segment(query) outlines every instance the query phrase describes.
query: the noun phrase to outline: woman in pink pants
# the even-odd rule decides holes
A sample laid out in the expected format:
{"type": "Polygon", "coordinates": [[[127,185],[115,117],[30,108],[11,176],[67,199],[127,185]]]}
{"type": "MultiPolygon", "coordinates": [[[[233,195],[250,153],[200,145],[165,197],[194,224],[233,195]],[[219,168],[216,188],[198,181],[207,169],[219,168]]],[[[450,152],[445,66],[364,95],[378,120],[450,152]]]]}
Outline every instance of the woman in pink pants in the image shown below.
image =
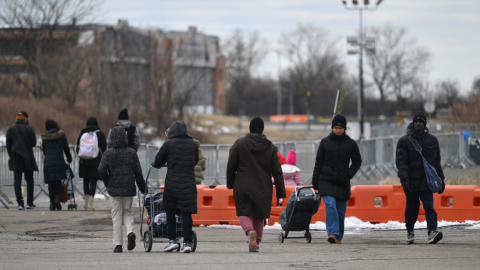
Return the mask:
{"type": "Polygon", "coordinates": [[[273,176],[276,187],[276,192],[277,198],[286,198],[282,169],[274,146],[263,133],[264,125],[262,118],[256,117],[250,122],[250,132],[243,137],[237,140],[230,149],[229,158],[227,166],[227,188],[233,189],[236,211],[240,224],[248,237],[249,249],[250,253],[259,251],[259,243],[262,241],[263,229],[266,219],[270,217],[273,188],[271,176],[273,176]]]}

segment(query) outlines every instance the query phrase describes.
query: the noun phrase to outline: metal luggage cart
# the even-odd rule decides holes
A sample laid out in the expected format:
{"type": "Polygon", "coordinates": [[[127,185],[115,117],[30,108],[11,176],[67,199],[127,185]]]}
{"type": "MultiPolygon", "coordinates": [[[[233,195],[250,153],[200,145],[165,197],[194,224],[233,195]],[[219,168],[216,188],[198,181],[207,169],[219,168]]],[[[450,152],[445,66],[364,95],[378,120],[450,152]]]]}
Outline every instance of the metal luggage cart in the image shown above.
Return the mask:
{"type": "MultiPolygon", "coordinates": [[[[165,222],[166,220],[166,213],[163,207],[163,186],[159,188],[149,188],[147,183],[145,195],[143,197],[139,192],[139,209],[141,206],[140,213],[140,234],[144,243],[144,248],[146,252],[150,252],[152,248],[153,242],[161,243],[161,241],[156,239],[164,238],[168,240],[168,235],[166,222],[159,225],[154,222],[157,215],[165,214],[165,222]],[[144,224],[144,218],[145,210],[147,210],[148,221],[144,224]],[[148,198],[148,206],[145,206],[148,198]],[[140,199],[142,196],[142,203],[140,203],[140,199]],[[144,226],[146,227],[144,232],[144,226]]],[[[176,233],[177,237],[183,237],[184,230],[183,229],[183,223],[181,215],[177,215],[176,218],[176,233]]],[[[192,230],[193,241],[192,244],[192,252],[195,252],[197,245],[197,237],[196,232],[192,230]]],[[[149,168],[146,179],[149,179],[150,172],[153,167],[149,168]]],[[[180,247],[177,252],[181,249],[181,243],[179,243],[180,247]]]]}
{"type": "MultiPolygon", "coordinates": [[[[283,232],[279,233],[278,238],[279,242],[283,243],[285,238],[306,238],[307,242],[310,243],[312,238],[309,228],[313,215],[318,211],[321,199],[320,195],[314,194],[310,195],[310,197],[302,197],[302,193],[312,189],[312,186],[305,186],[301,187],[297,187],[292,195],[295,195],[295,199],[293,200],[293,205],[290,213],[287,212],[287,223],[286,228],[284,234],[283,232]],[[288,237],[289,231],[305,231],[304,236],[302,237],[288,237]]],[[[288,204],[292,203],[289,198],[287,206],[284,211],[287,210],[288,204]]]]}

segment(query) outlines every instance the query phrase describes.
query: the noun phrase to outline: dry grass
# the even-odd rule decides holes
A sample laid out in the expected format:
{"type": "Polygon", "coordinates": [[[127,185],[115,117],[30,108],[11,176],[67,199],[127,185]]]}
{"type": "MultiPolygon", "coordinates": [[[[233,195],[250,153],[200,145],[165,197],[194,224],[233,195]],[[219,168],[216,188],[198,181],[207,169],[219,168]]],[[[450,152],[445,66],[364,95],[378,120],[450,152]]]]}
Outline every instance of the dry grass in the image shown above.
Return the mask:
{"type": "Polygon", "coordinates": [[[480,188],[480,172],[477,171],[472,175],[466,178],[459,178],[449,179],[445,180],[445,184],[448,185],[472,185],[479,186],[480,188]]]}
{"type": "Polygon", "coordinates": [[[400,184],[400,180],[396,177],[395,177],[390,176],[386,178],[380,181],[379,181],[378,185],[398,185],[400,184]]]}

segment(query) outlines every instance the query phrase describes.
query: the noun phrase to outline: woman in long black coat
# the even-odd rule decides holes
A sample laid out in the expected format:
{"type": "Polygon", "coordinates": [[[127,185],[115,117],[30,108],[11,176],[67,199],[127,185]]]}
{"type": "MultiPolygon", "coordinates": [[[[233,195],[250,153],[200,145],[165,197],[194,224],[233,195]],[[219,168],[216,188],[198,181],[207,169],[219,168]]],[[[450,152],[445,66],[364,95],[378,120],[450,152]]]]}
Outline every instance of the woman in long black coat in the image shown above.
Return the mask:
{"type": "Polygon", "coordinates": [[[176,238],[176,227],[175,214],[181,214],[183,219],[184,241],[182,252],[190,252],[193,239],[192,234],[192,226],[193,224],[191,214],[197,214],[197,189],[195,181],[195,166],[198,162],[199,158],[198,153],[198,147],[194,140],[189,136],[186,124],[181,121],[175,121],[168,130],[168,139],[162,146],[158,152],[152,166],[159,169],[167,163],[168,168],[165,181],[164,200],[164,206],[167,216],[168,237],[171,241],[163,250],[169,252],[180,248],[179,242],[176,238]]]}
{"type": "Polygon", "coordinates": [[[44,161],[44,181],[48,185],[50,201],[50,210],[61,210],[62,208],[60,203],[61,185],[61,180],[66,179],[66,167],[64,155],[65,154],[68,163],[72,163],[72,158],[64,131],[60,129],[56,122],[50,119],[46,121],[46,132],[41,134],[42,142],[42,150],[45,156],[44,161]]]}
{"type": "Polygon", "coordinates": [[[77,155],[79,151],[80,139],[84,133],[92,132],[96,132],[98,143],[99,150],[98,156],[94,159],[89,160],[85,159],[79,158],[79,177],[83,177],[83,185],[85,197],[85,204],[84,209],[88,211],[94,210],[93,205],[94,196],[96,192],[97,181],[101,179],[98,169],[102,158],[103,153],[105,153],[107,147],[106,138],[104,134],[100,129],[96,118],[92,116],[88,119],[86,123],[86,127],[82,129],[77,140],[77,145],[76,149],[77,155]]]}

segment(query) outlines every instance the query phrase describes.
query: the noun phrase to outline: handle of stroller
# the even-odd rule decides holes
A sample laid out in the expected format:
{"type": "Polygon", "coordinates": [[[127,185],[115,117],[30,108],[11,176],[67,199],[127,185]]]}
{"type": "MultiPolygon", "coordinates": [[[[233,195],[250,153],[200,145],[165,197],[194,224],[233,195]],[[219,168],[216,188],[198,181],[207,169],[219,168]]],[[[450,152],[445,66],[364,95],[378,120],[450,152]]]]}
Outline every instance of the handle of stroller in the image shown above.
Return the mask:
{"type": "MultiPolygon", "coordinates": [[[[138,197],[139,203],[140,221],[140,234],[143,241],[143,222],[144,210],[145,206],[146,196],[143,196],[143,203],[140,202],[140,193],[138,197]]],[[[145,191],[144,195],[146,195],[148,192],[148,181],[150,173],[153,167],[154,166],[150,166],[149,171],[148,169],[147,175],[145,181],[145,191]]]]}
{"type": "Polygon", "coordinates": [[[314,189],[313,188],[313,185],[309,185],[311,186],[297,186],[295,190],[297,198],[298,196],[299,195],[301,190],[303,189],[313,189],[314,191],[315,193],[319,193],[314,189]]]}

